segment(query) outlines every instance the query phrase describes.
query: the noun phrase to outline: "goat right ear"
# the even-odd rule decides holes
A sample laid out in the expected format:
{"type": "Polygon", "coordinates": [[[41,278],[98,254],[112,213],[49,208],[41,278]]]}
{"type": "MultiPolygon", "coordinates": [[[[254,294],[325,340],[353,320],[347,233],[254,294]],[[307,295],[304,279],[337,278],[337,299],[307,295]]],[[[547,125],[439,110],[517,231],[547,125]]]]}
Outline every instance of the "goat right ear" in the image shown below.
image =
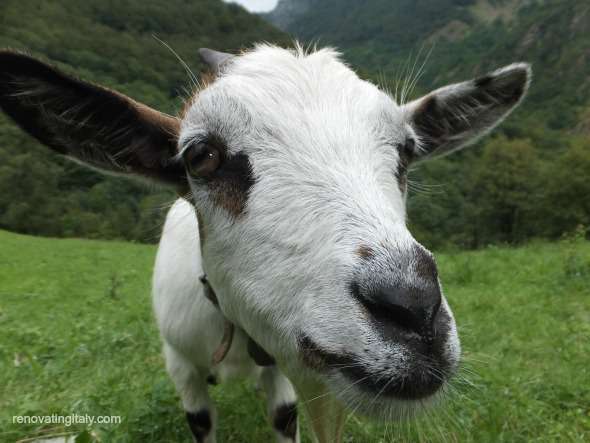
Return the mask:
{"type": "Polygon", "coordinates": [[[10,51],[0,51],[0,108],[24,130],[54,151],[93,167],[110,172],[139,175],[183,190],[186,185],[186,176],[183,165],[176,157],[179,123],[177,119],[159,112],[114,91],[70,77],[46,64],[26,55],[10,51]]]}
{"type": "Polygon", "coordinates": [[[471,144],[499,124],[520,103],[528,88],[531,78],[531,67],[525,63],[514,63],[476,79],[443,87],[405,106],[409,120],[420,140],[420,149],[416,154],[416,159],[433,157],[447,154],[471,144]]]}

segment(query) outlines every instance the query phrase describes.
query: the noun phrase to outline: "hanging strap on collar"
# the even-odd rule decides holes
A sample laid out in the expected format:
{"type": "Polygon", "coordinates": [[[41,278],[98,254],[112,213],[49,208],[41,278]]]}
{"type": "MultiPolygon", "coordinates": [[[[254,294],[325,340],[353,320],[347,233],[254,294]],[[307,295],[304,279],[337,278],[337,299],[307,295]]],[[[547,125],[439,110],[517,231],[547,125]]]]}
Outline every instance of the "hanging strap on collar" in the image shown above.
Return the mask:
{"type": "MultiPolygon", "coordinates": [[[[215,366],[222,362],[227,355],[232,345],[235,327],[231,322],[224,317],[224,333],[221,342],[213,354],[212,359],[212,365],[215,366]]],[[[219,310],[219,304],[218,299],[205,274],[200,279],[200,280],[204,287],[204,296],[219,310]]]]}

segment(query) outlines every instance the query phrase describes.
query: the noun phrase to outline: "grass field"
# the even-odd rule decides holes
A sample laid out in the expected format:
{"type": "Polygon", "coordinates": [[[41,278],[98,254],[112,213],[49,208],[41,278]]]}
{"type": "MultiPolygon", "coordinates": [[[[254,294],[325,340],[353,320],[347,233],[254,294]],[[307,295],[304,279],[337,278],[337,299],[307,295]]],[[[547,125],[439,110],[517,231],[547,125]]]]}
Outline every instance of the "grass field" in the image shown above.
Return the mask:
{"type": "MultiPolygon", "coordinates": [[[[120,415],[122,424],[95,426],[81,441],[97,438],[104,442],[190,442],[179,400],[166,374],[150,303],[150,274],[156,248],[151,246],[80,240],[58,240],[29,237],[0,231],[0,442],[9,442],[41,435],[83,432],[83,425],[43,427],[13,423],[13,416],[59,414],[120,415]]],[[[590,242],[571,240],[553,244],[537,243],[517,249],[492,247],[481,251],[437,254],[442,281],[458,322],[465,355],[465,368],[450,401],[434,415],[411,426],[373,424],[362,418],[348,417],[346,432],[347,442],[429,441],[472,442],[590,441],[590,242]]],[[[220,413],[219,442],[272,442],[272,436],[264,414],[264,403],[250,382],[238,382],[212,388],[220,413]]]]}

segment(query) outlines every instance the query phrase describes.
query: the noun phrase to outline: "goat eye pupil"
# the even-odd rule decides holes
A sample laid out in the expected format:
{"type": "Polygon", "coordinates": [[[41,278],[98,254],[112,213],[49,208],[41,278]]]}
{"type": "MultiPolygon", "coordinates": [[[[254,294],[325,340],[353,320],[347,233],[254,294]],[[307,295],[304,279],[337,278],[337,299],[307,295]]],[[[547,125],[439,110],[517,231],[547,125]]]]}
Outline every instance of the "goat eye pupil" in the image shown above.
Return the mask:
{"type": "Polygon", "coordinates": [[[218,150],[214,147],[205,143],[200,143],[190,148],[185,157],[185,163],[188,171],[192,176],[199,177],[206,177],[216,171],[220,164],[220,156],[218,150]]]}

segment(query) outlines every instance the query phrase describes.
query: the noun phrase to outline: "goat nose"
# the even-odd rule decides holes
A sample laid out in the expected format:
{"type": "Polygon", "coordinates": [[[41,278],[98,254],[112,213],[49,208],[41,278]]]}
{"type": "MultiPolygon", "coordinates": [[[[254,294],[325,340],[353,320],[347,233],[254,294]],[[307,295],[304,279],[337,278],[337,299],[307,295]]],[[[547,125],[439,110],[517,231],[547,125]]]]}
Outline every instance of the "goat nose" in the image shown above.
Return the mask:
{"type": "Polygon", "coordinates": [[[425,284],[422,288],[404,286],[382,285],[367,291],[362,291],[358,283],[352,282],[351,291],[354,296],[369,312],[375,320],[385,325],[392,325],[406,332],[418,333],[423,339],[429,342],[433,340],[435,318],[440,309],[442,297],[438,284],[425,284]]]}
{"type": "Polygon", "coordinates": [[[407,331],[416,332],[424,338],[431,338],[433,334],[433,326],[436,315],[440,309],[441,301],[441,295],[438,285],[427,285],[428,287],[420,289],[400,286],[388,286],[380,287],[369,296],[373,305],[372,313],[384,321],[388,321],[399,327],[407,331]]]}

